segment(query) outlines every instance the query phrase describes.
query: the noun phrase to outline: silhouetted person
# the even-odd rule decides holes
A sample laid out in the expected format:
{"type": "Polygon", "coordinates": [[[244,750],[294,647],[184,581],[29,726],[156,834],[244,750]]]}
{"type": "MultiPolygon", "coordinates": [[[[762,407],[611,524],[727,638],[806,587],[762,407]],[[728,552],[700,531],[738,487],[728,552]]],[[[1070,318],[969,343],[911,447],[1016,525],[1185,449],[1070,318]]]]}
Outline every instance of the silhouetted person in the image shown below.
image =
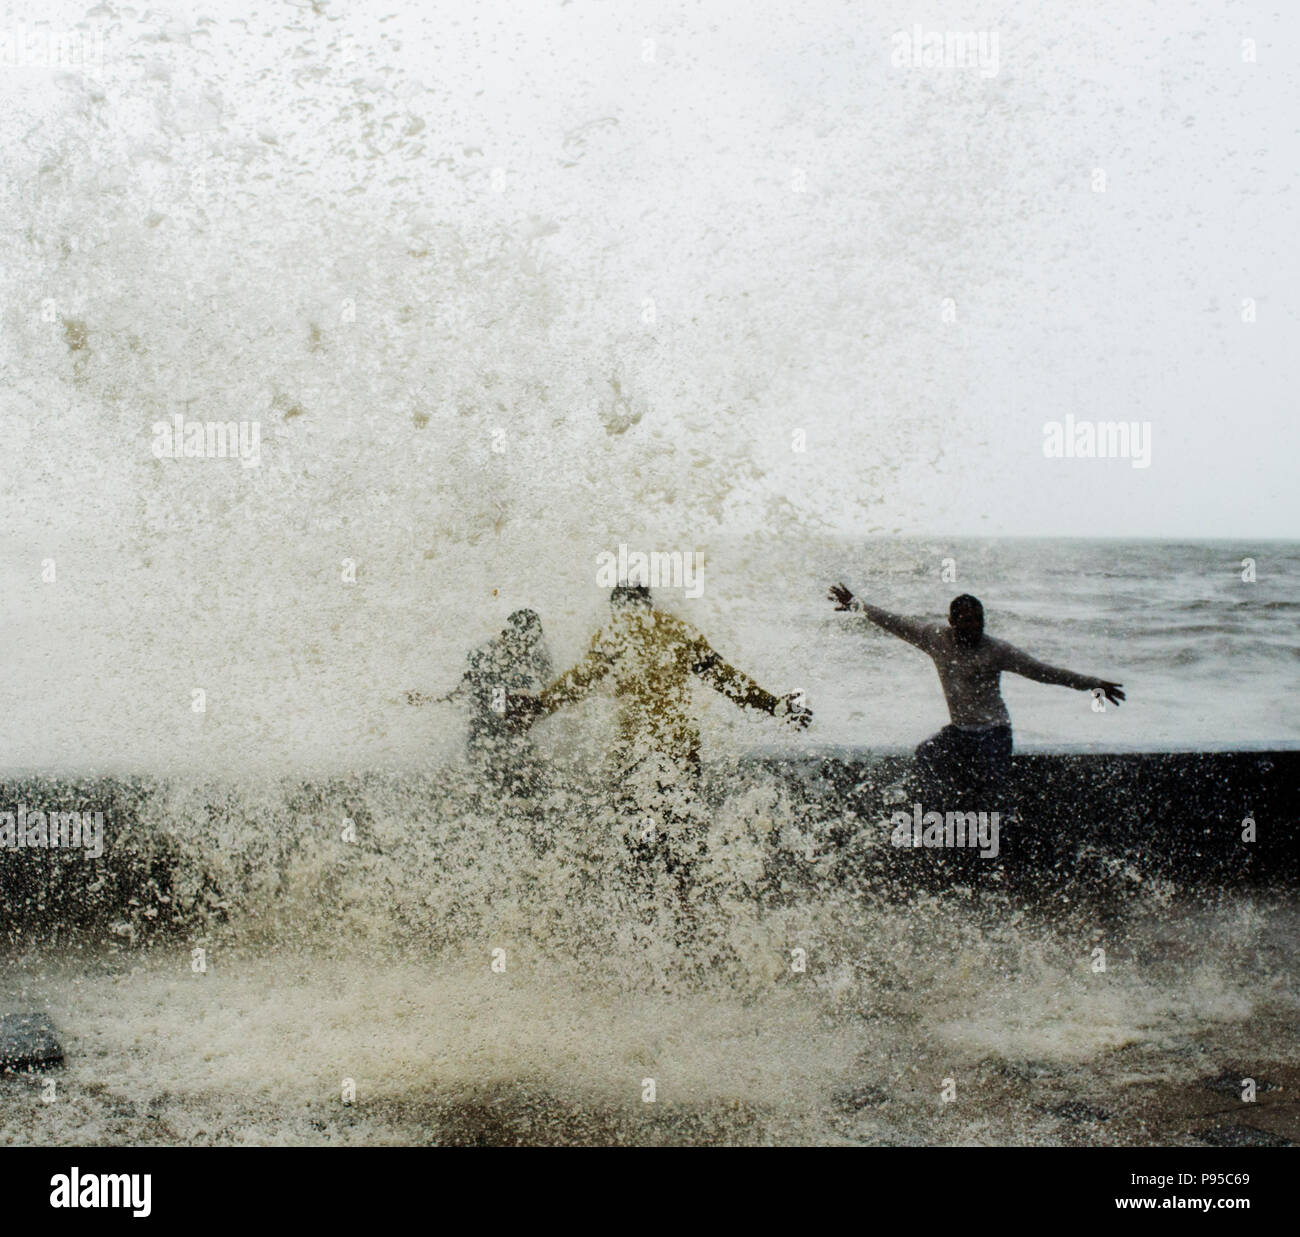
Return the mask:
{"type": "Polygon", "coordinates": [[[511,695],[511,714],[522,726],[584,697],[606,678],[612,679],[618,710],[617,730],[611,750],[611,771],[620,783],[621,805],[633,820],[627,841],[641,869],[660,863],[685,901],[694,887],[696,867],[704,852],[706,821],[695,800],[699,770],[699,735],[689,697],[691,680],[698,679],[740,706],[756,709],[802,728],[812,719],[795,692],[783,697],[773,695],[719,657],[701,633],[684,620],[654,608],[648,587],[622,584],[611,592],[611,620],[596,633],[584,658],[536,697],[511,695]]]}
{"type": "Polygon", "coordinates": [[[431,698],[414,691],[406,694],[409,702],[414,705],[459,699],[467,703],[470,711],[466,751],[472,765],[494,790],[516,794],[535,788],[539,768],[530,738],[507,721],[507,702],[511,692],[538,691],[552,678],[552,664],[544,639],[540,618],[533,610],[523,609],[511,613],[501,634],[469,654],[467,668],[455,690],[440,698],[431,698]]]}
{"type": "Polygon", "coordinates": [[[827,593],[837,608],[865,614],[873,623],[927,653],[936,666],[952,722],[916,748],[916,771],[922,786],[946,796],[973,792],[997,795],[1010,770],[1012,732],[1010,716],[1000,693],[1000,676],[1005,670],[1036,681],[1081,690],[1100,690],[1116,706],[1126,698],[1120,684],[1047,665],[1006,642],[984,634],[983,605],[971,595],[960,595],[950,603],[948,625],[897,615],[857,599],[840,583],[827,593]]]}

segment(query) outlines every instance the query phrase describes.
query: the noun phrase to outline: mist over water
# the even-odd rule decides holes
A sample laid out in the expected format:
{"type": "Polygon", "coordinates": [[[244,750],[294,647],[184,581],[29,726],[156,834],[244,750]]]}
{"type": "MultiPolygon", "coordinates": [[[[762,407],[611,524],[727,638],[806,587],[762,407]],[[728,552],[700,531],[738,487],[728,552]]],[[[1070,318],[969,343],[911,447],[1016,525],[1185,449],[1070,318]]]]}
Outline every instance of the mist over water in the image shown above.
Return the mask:
{"type": "MultiPolygon", "coordinates": [[[[1024,212],[1072,199],[1068,185],[1032,181],[1034,80],[914,82],[891,92],[843,76],[806,18],[761,5],[720,57],[708,14],[664,8],[637,22],[599,6],[565,6],[522,33],[507,8],[416,5],[380,19],[365,7],[131,8],[42,8],[41,14],[103,27],[103,62],[91,72],[18,69],[0,76],[3,405],[0,606],[8,639],[0,746],[6,771],[151,775],[162,783],[136,815],[108,819],[111,844],[145,860],[166,853],[169,881],[80,939],[49,931],[4,942],[3,1007],[49,1009],[68,1043],[68,1103],[41,1109],[24,1080],[5,1079],[0,1130],[8,1141],[589,1141],[1066,1141],[1079,1135],[1050,1104],[1229,1067],[1264,1026],[1294,1026],[1293,905],[1283,897],[1208,897],[1169,887],[1114,858],[1112,901],[1098,908],[1012,890],[984,896],[862,881],[852,863],[821,853],[805,809],[775,780],[733,764],[746,748],[913,744],[945,720],[931,666],[829,611],[832,578],[903,611],[939,613],[953,591],[979,591],[1007,636],[1054,663],[1137,681],[1127,708],[1098,719],[1081,694],[1008,688],[1019,736],[1033,742],[1152,746],[1300,738],[1294,702],[1257,689],[1294,672],[1294,545],[1021,546],[995,540],[888,539],[935,497],[937,469],[983,436],[978,419],[952,415],[980,392],[932,321],[955,280],[987,309],[1025,269],[1024,212]],[[460,763],[465,718],[449,705],[411,711],[401,693],[451,689],[466,657],[522,605],[540,611],[559,666],[569,665],[608,613],[595,558],[622,545],[704,555],[704,595],[663,599],[768,690],[806,690],[819,720],[806,736],[703,698],[709,891],[687,935],[671,916],[644,923],[611,876],[625,843],[597,770],[612,719],[605,699],[538,728],[553,783],[528,803],[485,795],[460,763]],[[259,425],[259,460],[157,458],[155,426],[175,418],[259,425]],[[951,1110],[934,1098],[951,1070],[981,1098],[951,1110]],[[1100,939],[1120,963],[1105,985],[1088,967],[1100,939]],[[1238,562],[1256,553],[1259,588],[1243,594],[1238,562]],[[357,1081],[359,1107],[338,1111],[343,1078],[357,1081]],[[662,1107],[647,1115],[643,1079],[656,1078],[662,1107]],[[1190,907],[1185,932],[1169,927],[1168,906],[1190,907]],[[872,160],[860,157],[864,127],[881,136],[872,160]]],[[[1296,1066],[1293,1032],[1273,1049],[1277,1069],[1296,1066]]]]}
{"type": "MultiPolygon", "coordinates": [[[[467,639],[484,638],[519,603],[588,616],[592,555],[622,542],[702,551],[725,524],[789,536],[819,519],[812,462],[790,451],[791,432],[819,417],[846,429],[851,387],[880,346],[862,339],[838,359],[840,395],[792,383],[789,369],[853,312],[789,277],[812,260],[829,219],[810,227],[807,199],[774,182],[723,229],[711,217],[725,202],[677,202],[671,244],[634,188],[653,185],[683,119],[670,111],[638,133],[575,97],[571,115],[536,115],[505,64],[511,53],[473,19],[431,9],[379,22],[360,12],[321,18],[306,10],[243,19],[107,10],[103,69],[10,79],[6,189],[5,448],[25,464],[6,484],[8,618],[18,647],[22,694],[39,689],[50,725],[37,752],[7,743],[14,763],[168,765],[227,759],[231,765],[328,763],[340,744],[363,763],[399,754],[376,735],[378,700],[348,709],[360,683],[390,684],[398,668],[451,667],[467,639]],[[154,458],[154,425],[179,414],[198,420],[260,423],[261,463],[154,458]],[[786,254],[758,287],[747,277],[756,245],[786,254]],[[202,735],[186,715],[194,686],[212,696],[202,735]],[[58,587],[41,587],[40,564],[55,560],[58,587]]],[[[884,458],[822,452],[816,475],[844,482],[839,507],[875,507],[884,458]]],[[[553,59],[573,53],[573,30],[555,29],[553,59]]]]}
{"type": "MultiPolygon", "coordinates": [[[[4,75],[3,450],[19,464],[0,486],[6,538],[0,563],[13,699],[2,738],[8,768],[281,770],[418,764],[444,741],[391,704],[407,686],[452,682],[464,654],[521,604],[540,610],[561,651],[576,652],[604,612],[592,560],[617,546],[703,553],[710,570],[693,619],[774,684],[804,685],[818,670],[759,616],[821,604],[814,565],[863,574],[863,539],[905,526],[977,482],[986,497],[965,507],[969,535],[1009,483],[978,453],[980,392],[962,375],[983,358],[1008,371],[964,318],[938,331],[935,266],[993,307],[1009,271],[1026,280],[1022,229],[1052,199],[1028,177],[1047,135],[1026,106],[1044,84],[1027,70],[994,78],[900,74],[868,57],[853,88],[834,45],[803,37],[837,18],[760,6],[724,43],[704,16],[664,6],[636,21],[596,7],[566,6],[530,27],[437,5],[376,16],[366,8],[40,9],[53,28],[81,31],[99,60],[84,71],[18,67],[4,75]],[[260,463],[154,457],[155,426],[176,417],[260,426],[260,463]],[[953,162],[939,202],[928,152],[953,162]],[[854,530],[839,556],[816,538],[828,529],[854,530]]],[[[1154,605],[1182,560],[1153,563],[1135,598],[1154,605]]],[[[844,29],[845,39],[888,41],[897,13],[844,29]]],[[[1024,444],[1043,478],[1038,415],[1026,420],[1024,444]]],[[[1083,469],[1100,494],[1131,470],[1083,469]]],[[[1283,735],[1248,717],[1249,737],[1266,741],[1283,735]]],[[[849,743],[864,732],[837,726],[825,739],[849,743]]]]}

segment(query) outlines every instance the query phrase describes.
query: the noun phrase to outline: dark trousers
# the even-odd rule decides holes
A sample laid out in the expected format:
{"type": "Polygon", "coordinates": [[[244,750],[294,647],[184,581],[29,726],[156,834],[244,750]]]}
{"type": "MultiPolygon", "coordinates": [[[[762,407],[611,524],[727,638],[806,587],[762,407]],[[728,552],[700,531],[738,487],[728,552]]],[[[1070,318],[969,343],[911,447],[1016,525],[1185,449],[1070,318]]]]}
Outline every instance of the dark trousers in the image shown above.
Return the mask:
{"type": "Polygon", "coordinates": [[[1005,787],[1009,777],[1012,747],[1012,728],[1007,725],[979,731],[967,731],[949,725],[917,747],[915,754],[915,772],[916,790],[926,810],[949,811],[981,811],[1002,810],[1005,787]]]}

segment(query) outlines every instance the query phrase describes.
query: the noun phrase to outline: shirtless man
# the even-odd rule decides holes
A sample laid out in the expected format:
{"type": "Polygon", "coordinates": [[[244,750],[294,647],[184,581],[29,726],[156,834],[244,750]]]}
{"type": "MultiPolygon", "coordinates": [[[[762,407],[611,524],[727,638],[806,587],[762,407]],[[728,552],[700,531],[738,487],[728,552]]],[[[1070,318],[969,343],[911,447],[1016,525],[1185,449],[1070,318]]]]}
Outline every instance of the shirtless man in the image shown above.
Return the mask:
{"type": "Polygon", "coordinates": [[[951,724],[916,748],[917,771],[923,786],[949,795],[955,788],[972,785],[995,794],[1009,772],[1012,743],[1011,721],[1000,691],[1000,676],[1005,670],[1042,683],[1100,692],[1116,706],[1126,698],[1118,683],[1049,666],[1006,642],[984,634],[983,604],[966,593],[951,601],[947,626],[895,614],[859,600],[842,584],[832,585],[827,596],[839,610],[861,613],[878,626],[922,650],[934,661],[950,713],[951,724]]]}

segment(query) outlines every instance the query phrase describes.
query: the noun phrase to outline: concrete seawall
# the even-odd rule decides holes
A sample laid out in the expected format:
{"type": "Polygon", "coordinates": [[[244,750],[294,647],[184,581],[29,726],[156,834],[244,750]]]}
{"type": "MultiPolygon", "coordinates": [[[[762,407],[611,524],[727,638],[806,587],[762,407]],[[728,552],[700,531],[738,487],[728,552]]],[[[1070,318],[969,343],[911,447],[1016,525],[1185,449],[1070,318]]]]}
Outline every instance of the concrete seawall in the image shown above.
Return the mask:
{"type": "MultiPolygon", "coordinates": [[[[233,786],[187,787],[149,778],[7,778],[0,782],[0,811],[104,813],[103,856],[92,860],[76,849],[0,848],[0,944],[110,932],[136,942],[160,933],[191,930],[222,909],[227,893],[203,862],[223,828],[233,822],[246,836],[265,829],[270,841],[244,863],[275,865],[291,847],[307,844],[320,818],[350,816],[364,833],[371,803],[383,802],[387,812],[431,802],[443,777],[437,770],[421,775],[364,774],[309,783],[285,783],[250,805],[233,786]],[[172,828],[182,816],[188,828],[172,828]]],[[[1300,886],[1300,747],[1259,750],[1164,752],[1025,751],[1015,755],[1008,801],[1015,813],[1001,828],[999,863],[1023,887],[1036,883],[1086,886],[1098,872],[1119,864],[1141,877],[1169,879],[1183,886],[1282,888],[1300,886]],[[1247,820],[1254,822],[1255,841],[1243,840],[1247,820]]],[[[912,762],[906,753],[838,749],[798,753],[760,751],[744,757],[712,786],[740,784],[757,777],[782,786],[824,857],[835,858],[840,873],[882,874],[905,883],[941,884],[985,871],[972,850],[955,857],[889,845],[890,814],[912,804],[888,801],[887,790],[904,778],[912,762]]],[[[800,859],[778,856],[782,869],[799,877],[800,859]]]]}
{"type": "MultiPolygon", "coordinates": [[[[1007,868],[1068,879],[1081,849],[1135,860],[1143,873],[1190,884],[1300,886],[1300,748],[1182,752],[1110,752],[1051,750],[1017,752],[1006,800],[1015,813],[1001,836],[1001,858],[1007,868]],[[1255,841],[1244,841],[1248,821],[1254,821],[1255,841]]],[[[913,804],[886,802],[885,790],[905,777],[911,764],[910,754],[834,749],[794,759],[774,753],[758,755],[755,762],[787,781],[798,796],[811,804],[841,804],[884,839],[892,811],[913,804]]],[[[889,847],[893,865],[923,860],[923,854],[889,847]]],[[[842,826],[834,831],[838,844],[850,844],[842,826]]]]}

